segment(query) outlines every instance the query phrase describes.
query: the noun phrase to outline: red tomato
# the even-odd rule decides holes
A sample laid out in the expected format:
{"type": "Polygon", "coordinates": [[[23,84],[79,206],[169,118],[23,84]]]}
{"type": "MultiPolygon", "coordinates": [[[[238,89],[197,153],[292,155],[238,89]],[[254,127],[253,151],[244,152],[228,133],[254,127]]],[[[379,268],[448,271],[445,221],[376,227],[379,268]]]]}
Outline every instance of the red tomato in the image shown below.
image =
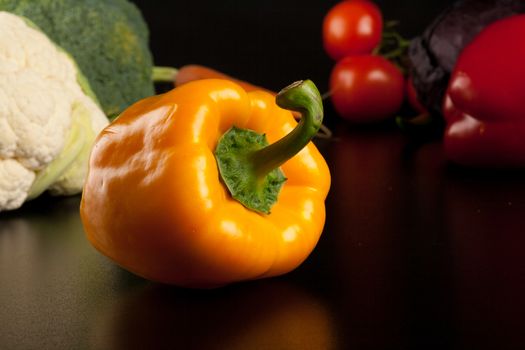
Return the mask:
{"type": "Polygon", "coordinates": [[[326,15],[323,22],[323,42],[325,50],[330,57],[337,60],[349,55],[362,54],[369,54],[379,43],[382,36],[383,22],[380,10],[374,3],[364,0],[348,0],[336,4],[326,15]]]}
{"type": "Polygon", "coordinates": [[[340,116],[353,122],[373,122],[383,120],[393,116],[401,107],[404,97],[404,79],[400,70],[389,61],[382,57],[371,55],[363,55],[359,56],[350,56],[343,59],[334,66],[330,78],[331,101],[340,116]]]}

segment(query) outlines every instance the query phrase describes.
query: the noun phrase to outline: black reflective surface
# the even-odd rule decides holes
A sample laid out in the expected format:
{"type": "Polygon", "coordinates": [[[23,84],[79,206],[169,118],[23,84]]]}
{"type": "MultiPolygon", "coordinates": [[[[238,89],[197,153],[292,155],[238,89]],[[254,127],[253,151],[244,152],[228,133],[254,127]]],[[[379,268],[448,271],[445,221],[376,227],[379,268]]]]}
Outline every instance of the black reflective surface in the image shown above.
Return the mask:
{"type": "Polygon", "coordinates": [[[525,310],[525,274],[523,214],[525,210],[525,179],[520,173],[482,173],[455,168],[443,161],[439,142],[413,149],[396,130],[351,130],[341,125],[334,140],[319,143],[332,168],[333,186],[327,202],[327,224],[319,245],[307,261],[294,272],[278,278],[229,286],[221,289],[204,291],[188,290],[151,283],[125,272],[94,250],[85,239],[78,213],[79,198],[54,199],[44,198],[17,212],[2,215],[0,223],[0,341],[5,349],[60,348],[126,349],[141,348],[271,349],[428,348],[486,349],[519,348],[525,344],[523,317],[525,310]]]}
{"type": "MultiPolygon", "coordinates": [[[[121,269],[91,247],[84,235],[78,212],[79,196],[60,199],[44,197],[12,213],[0,213],[0,349],[419,349],[525,349],[525,255],[525,173],[466,170],[446,163],[439,141],[415,146],[391,125],[359,128],[340,122],[328,104],[326,117],[335,134],[332,140],[316,140],[331,168],[333,185],[327,201],[327,224],[318,246],[305,263],[288,275],[261,281],[242,283],[215,290],[188,290],[148,282],[121,269]]],[[[334,2],[272,1],[246,4],[238,1],[180,4],[155,1],[138,1],[152,27],[152,46],[159,64],[181,65],[200,62],[275,90],[307,74],[325,90],[331,63],[320,50],[318,27],[323,14],[334,2]],[[295,34],[279,34],[281,30],[296,30],[295,34]]],[[[406,33],[415,33],[445,2],[382,1],[387,17],[401,19],[406,33]]]]}

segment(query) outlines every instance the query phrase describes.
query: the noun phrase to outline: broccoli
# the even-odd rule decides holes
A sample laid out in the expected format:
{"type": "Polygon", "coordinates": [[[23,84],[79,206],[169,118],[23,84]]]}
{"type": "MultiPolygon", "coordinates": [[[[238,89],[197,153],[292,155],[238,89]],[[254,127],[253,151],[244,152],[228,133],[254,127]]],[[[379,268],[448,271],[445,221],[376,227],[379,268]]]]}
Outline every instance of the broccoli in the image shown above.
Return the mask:
{"type": "Polygon", "coordinates": [[[149,32],[146,24],[138,8],[133,4],[126,0],[0,0],[0,11],[7,11],[30,19],[54,42],[70,54],[76,62],[80,70],[86,77],[106,115],[115,116],[137,100],[154,94],[154,85],[152,79],[153,62],[148,41],[149,32]]]}

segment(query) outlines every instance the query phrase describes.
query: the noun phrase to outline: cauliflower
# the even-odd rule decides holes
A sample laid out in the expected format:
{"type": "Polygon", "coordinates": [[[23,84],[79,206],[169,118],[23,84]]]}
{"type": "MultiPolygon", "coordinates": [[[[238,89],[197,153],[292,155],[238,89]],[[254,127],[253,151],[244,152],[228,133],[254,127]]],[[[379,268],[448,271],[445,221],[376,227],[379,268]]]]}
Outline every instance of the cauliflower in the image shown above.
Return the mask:
{"type": "Polygon", "coordinates": [[[27,199],[35,198],[48,189],[54,194],[63,195],[75,194],[81,191],[87,167],[87,160],[91,146],[96,135],[109,121],[92,96],[91,92],[72,58],[55,44],[28,20],[7,12],[0,12],[0,211],[19,208],[27,199]]]}
{"type": "Polygon", "coordinates": [[[27,18],[37,25],[51,40],[70,54],[90,83],[106,115],[115,116],[137,100],[155,94],[152,78],[153,57],[149,49],[149,34],[147,25],[139,9],[132,2],[125,0],[0,0],[0,11],[6,11],[27,18]]]}

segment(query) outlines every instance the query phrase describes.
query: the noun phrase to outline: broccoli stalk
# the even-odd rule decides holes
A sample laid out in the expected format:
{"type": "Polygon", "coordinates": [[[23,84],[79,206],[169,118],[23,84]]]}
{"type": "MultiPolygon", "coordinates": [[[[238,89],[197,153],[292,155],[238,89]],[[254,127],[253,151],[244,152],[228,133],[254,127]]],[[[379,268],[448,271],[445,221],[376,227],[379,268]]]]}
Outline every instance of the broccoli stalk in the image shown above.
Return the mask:
{"type": "Polygon", "coordinates": [[[153,66],[152,76],[152,80],[156,83],[174,83],[178,72],[178,69],[172,67],[160,66],[155,66],[154,68],[153,66]]]}

